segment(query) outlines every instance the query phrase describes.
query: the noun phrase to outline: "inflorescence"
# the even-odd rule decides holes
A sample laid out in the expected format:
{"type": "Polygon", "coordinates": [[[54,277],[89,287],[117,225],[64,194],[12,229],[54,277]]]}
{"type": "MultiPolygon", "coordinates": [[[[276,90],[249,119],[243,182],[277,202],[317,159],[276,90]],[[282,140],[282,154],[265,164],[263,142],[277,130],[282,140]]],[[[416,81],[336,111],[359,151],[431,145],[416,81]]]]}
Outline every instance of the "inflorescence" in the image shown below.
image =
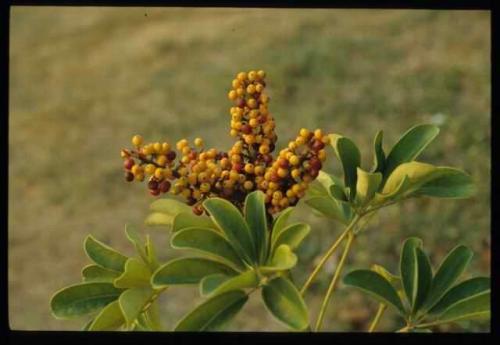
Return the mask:
{"type": "Polygon", "coordinates": [[[191,145],[187,139],[182,139],[176,143],[175,149],[167,142],[157,142],[144,144],[143,138],[137,134],[131,139],[135,149],[123,149],[120,154],[124,160],[125,176],[127,181],[142,181],[148,176],[148,189],[154,197],[167,192],[184,197],[188,205],[193,206],[193,212],[199,216],[204,212],[202,203],[206,198],[215,196],[224,198],[230,201],[241,209],[247,194],[257,189],[265,192],[265,201],[268,213],[273,214],[297,203],[303,197],[308,186],[318,175],[326,158],[325,145],[329,143],[329,137],[319,129],[312,131],[302,128],[298,136],[280,151],[277,158],[273,158],[277,136],[275,132],[276,123],[268,109],[269,98],[264,92],[266,85],[264,71],[238,72],[227,97],[235,104],[230,108],[231,120],[230,135],[236,138],[236,142],[228,152],[219,151],[213,148],[206,149],[201,138],[196,138],[191,145]]]}

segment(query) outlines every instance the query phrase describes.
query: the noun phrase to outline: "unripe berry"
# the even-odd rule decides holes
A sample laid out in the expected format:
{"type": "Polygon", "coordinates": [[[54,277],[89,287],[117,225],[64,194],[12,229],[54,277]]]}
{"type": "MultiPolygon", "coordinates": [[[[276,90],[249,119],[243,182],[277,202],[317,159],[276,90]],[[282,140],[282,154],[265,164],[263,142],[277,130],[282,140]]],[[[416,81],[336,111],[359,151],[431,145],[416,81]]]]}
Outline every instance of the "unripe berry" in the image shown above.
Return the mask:
{"type": "Polygon", "coordinates": [[[238,79],[234,79],[232,82],[232,87],[236,89],[237,88],[241,85],[241,83],[238,79]]]}
{"type": "Polygon", "coordinates": [[[247,100],[247,104],[249,108],[253,109],[257,107],[257,101],[255,99],[251,98],[247,100]]]}
{"type": "Polygon", "coordinates": [[[154,164],[148,164],[146,165],[144,170],[146,174],[150,175],[154,174],[156,168],[154,164]]]}
{"type": "Polygon", "coordinates": [[[167,161],[167,157],[165,155],[161,155],[157,157],[156,162],[157,164],[161,166],[165,166],[167,161]]]}
{"type": "Polygon", "coordinates": [[[246,80],[247,78],[247,74],[244,72],[240,72],[239,74],[238,72],[237,79],[242,82],[246,80]]]}
{"type": "Polygon", "coordinates": [[[134,175],[142,174],[143,173],[143,169],[140,165],[136,164],[132,166],[131,171],[134,175]]]}
{"type": "Polygon", "coordinates": [[[156,170],[154,172],[154,176],[158,179],[163,179],[164,175],[162,174],[164,174],[164,170],[161,168],[156,168],[156,170]]]}
{"type": "Polygon", "coordinates": [[[314,132],[314,137],[319,140],[321,140],[323,136],[322,130],[320,129],[316,129],[314,132]]]}
{"type": "Polygon", "coordinates": [[[296,179],[297,178],[299,178],[301,173],[299,169],[293,169],[291,173],[291,176],[296,179]]]}
{"type": "Polygon", "coordinates": [[[292,155],[289,160],[290,164],[294,165],[295,166],[299,165],[300,164],[300,160],[298,156],[294,155],[292,155]]]}
{"type": "Polygon", "coordinates": [[[138,173],[140,174],[136,174],[135,177],[136,180],[142,182],[144,179],[144,174],[142,173],[138,173]]]}
{"type": "Polygon", "coordinates": [[[257,84],[255,87],[255,91],[260,93],[262,92],[264,88],[262,84],[257,84]]]}
{"type": "Polygon", "coordinates": [[[249,85],[248,85],[246,90],[249,95],[250,93],[250,95],[255,93],[256,90],[255,85],[251,84],[249,85]]]}
{"type": "Polygon", "coordinates": [[[243,185],[246,190],[251,190],[253,187],[253,182],[249,180],[246,180],[243,185]]]}
{"type": "Polygon", "coordinates": [[[244,168],[244,171],[249,174],[255,173],[254,172],[254,165],[250,163],[247,163],[244,168]]]}
{"type": "Polygon", "coordinates": [[[153,144],[153,149],[155,153],[161,153],[162,149],[162,144],[158,142],[157,142],[153,144]]]}
{"type": "Polygon", "coordinates": [[[269,153],[270,149],[268,145],[261,145],[259,148],[259,153],[264,154],[262,155],[269,153]]]}
{"type": "Polygon", "coordinates": [[[286,177],[288,174],[288,170],[283,168],[279,168],[277,172],[277,175],[282,178],[286,177]]]}
{"type": "Polygon", "coordinates": [[[150,144],[146,145],[142,148],[142,153],[145,155],[149,155],[153,153],[154,151],[153,146],[150,144]]]}
{"type": "Polygon", "coordinates": [[[203,145],[203,140],[200,138],[196,138],[194,141],[195,146],[200,147],[204,146],[203,145]]]}
{"type": "Polygon", "coordinates": [[[248,74],[248,78],[250,81],[254,81],[255,80],[257,76],[257,72],[252,70],[252,72],[251,70],[248,74]]]}
{"type": "Polygon", "coordinates": [[[228,97],[230,100],[234,100],[236,99],[238,95],[235,90],[231,90],[230,92],[229,90],[228,97]]]}
{"type": "Polygon", "coordinates": [[[211,187],[209,183],[205,182],[200,185],[200,190],[202,193],[206,193],[209,192],[211,187]]]}
{"type": "Polygon", "coordinates": [[[249,120],[249,125],[254,128],[258,126],[259,125],[259,121],[257,119],[253,118],[249,120]]]}
{"type": "Polygon", "coordinates": [[[264,70],[259,70],[257,73],[257,75],[259,78],[261,80],[265,78],[266,74],[264,70]]]}
{"type": "Polygon", "coordinates": [[[323,149],[318,152],[318,157],[321,161],[325,161],[326,159],[326,151],[323,149]]]}
{"type": "Polygon", "coordinates": [[[307,138],[309,134],[310,133],[308,129],[304,128],[302,128],[299,133],[301,137],[307,138]]]}
{"type": "Polygon", "coordinates": [[[132,144],[137,147],[140,147],[138,146],[142,145],[143,141],[143,137],[139,135],[134,135],[132,139],[132,144]]]}

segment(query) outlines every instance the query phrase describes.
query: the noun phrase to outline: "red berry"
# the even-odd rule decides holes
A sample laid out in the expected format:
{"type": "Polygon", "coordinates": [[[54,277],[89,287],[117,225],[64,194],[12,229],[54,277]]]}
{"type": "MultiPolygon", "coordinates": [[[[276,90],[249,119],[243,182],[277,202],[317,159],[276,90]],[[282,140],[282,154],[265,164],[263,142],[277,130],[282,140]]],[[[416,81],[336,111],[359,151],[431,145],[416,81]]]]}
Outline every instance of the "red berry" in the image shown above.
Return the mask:
{"type": "Polygon", "coordinates": [[[312,157],[309,161],[311,171],[312,170],[317,170],[317,171],[321,170],[322,166],[322,164],[320,160],[316,157],[312,157]]]}
{"type": "Polygon", "coordinates": [[[159,184],[159,190],[163,193],[165,193],[169,191],[171,186],[170,182],[166,180],[165,180],[159,184]]]}
{"type": "Polygon", "coordinates": [[[288,168],[289,165],[287,160],[284,158],[280,158],[278,161],[279,168],[280,167],[285,169],[288,168]]]}
{"type": "Polygon", "coordinates": [[[273,182],[277,182],[281,179],[280,178],[276,173],[272,173],[270,177],[270,180],[273,182]]]}
{"type": "Polygon", "coordinates": [[[245,134],[250,134],[252,131],[252,127],[250,125],[246,124],[245,124],[241,126],[241,132],[245,134]]]}
{"type": "Polygon", "coordinates": [[[161,192],[157,189],[153,190],[150,190],[150,194],[154,196],[158,196],[160,193],[161,192]]]}
{"type": "Polygon", "coordinates": [[[232,168],[234,170],[238,172],[239,173],[241,173],[242,172],[244,168],[243,164],[239,163],[233,163],[232,168]]]}
{"type": "Polygon", "coordinates": [[[237,99],[236,103],[238,107],[242,108],[244,107],[246,103],[244,99],[242,98],[238,98],[240,99],[237,99]]]}
{"type": "Polygon", "coordinates": [[[314,140],[314,141],[311,146],[314,151],[318,151],[324,148],[325,146],[325,144],[320,140],[314,140]]]}
{"type": "Polygon", "coordinates": [[[154,190],[158,189],[158,183],[157,181],[152,179],[148,183],[148,187],[150,190],[154,190]]]}
{"type": "Polygon", "coordinates": [[[203,207],[201,205],[197,205],[192,208],[193,213],[198,216],[202,215],[203,211],[203,207]]]}
{"type": "Polygon", "coordinates": [[[176,153],[174,151],[170,151],[166,154],[167,160],[171,161],[175,160],[176,156],[176,153]]]}
{"type": "Polygon", "coordinates": [[[310,174],[312,178],[316,178],[319,174],[319,170],[314,169],[310,169],[309,171],[309,175],[310,174]]]}
{"type": "Polygon", "coordinates": [[[134,166],[135,162],[132,158],[129,158],[124,161],[124,168],[128,170],[129,170],[134,166]]]}

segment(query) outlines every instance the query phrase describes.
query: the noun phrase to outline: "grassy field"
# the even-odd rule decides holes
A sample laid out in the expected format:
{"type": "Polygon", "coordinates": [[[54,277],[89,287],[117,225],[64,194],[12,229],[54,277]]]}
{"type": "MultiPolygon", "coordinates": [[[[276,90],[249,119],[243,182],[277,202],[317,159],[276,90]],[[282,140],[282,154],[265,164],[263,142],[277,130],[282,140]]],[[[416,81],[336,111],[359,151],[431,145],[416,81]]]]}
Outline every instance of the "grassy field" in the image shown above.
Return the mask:
{"type": "MultiPolygon", "coordinates": [[[[419,199],[386,209],[371,223],[365,236],[361,236],[347,269],[367,267],[376,262],[395,270],[402,240],[410,235],[420,236],[435,265],[459,242],[471,246],[476,254],[468,275],[490,274],[490,16],[488,12],[446,11],[417,11],[206,9],[82,8],[14,7],[11,14],[9,148],[9,316],[12,329],[72,330],[81,328],[83,321],[59,321],[50,316],[49,299],[56,290],[80,280],[80,269],[88,262],[81,245],[88,232],[126,253],[132,252],[123,234],[124,223],[141,225],[152,200],[143,184],[128,184],[123,180],[120,148],[128,146],[132,134],[140,133],[151,140],[203,137],[208,146],[230,148],[227,90],[234,75],[241,70],[264,69],[268,74],[271,111],[277,120],[278,148],[285,144],[301,127],[320,128],[350,137],[360,145],[365,168],[371,163],[371,143],[376,130],[384,129],[386,150],[409,126],[425,122],[439,124],[441,133],[421,158],[435,164],[462,167],[477,181],[478,193],[473,199],[455,201],[419,199]]],[[[378,307],[370,298],[341,287],[325,319],[326,330],[365,330],[378,307]]],[[[300,283],[341,229],[341,225],[310,215],[310,210],[300,203],[294,217],[312,224],[313,231],[301,249],[299,266],[294,271],[295,280],[300,283]]],[[[171,327],[178,318],[201,301],[195,289],[172,289],[162,297],[164,326],[171,327]]],[[[286,330],[266,313],[257,298],[235,319],[231,330],[286,330]]],[[[306,299],[315,315],[336,263],[334,258],[306,299]]],[[[167,248],[168,234],[142,226],[144,231],[152,232],[163,259],[177,255],[167,248]]],[[[400,325],[392,313],[386,313],[379,330],[392,330],[400,325]]],[[[337,173],[340,167],[331,150],[326,170],[337,173]]],[[[472,331],[486,331],[490,325],[474,323],[463,325],[472,331]]]]}

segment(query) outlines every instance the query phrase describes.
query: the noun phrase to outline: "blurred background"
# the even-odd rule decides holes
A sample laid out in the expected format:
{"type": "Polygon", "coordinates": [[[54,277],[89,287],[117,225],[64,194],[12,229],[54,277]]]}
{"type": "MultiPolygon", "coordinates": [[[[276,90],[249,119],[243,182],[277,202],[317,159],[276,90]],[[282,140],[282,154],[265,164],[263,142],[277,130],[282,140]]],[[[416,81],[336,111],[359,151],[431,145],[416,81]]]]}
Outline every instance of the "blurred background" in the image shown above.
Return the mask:
{"type": "MultiPolygon", "coordinates": [[[[138,132],[150,141],[203,137],[208,147],[230,148],[228,90],[236,72],[263,68],[267,73],[270,108],[277,122],[278,149],[294,137],[301,127],[319,128],[351,137],[361,148],[365,169],[372,165],[372,139],[378,129],[383,129],[386,152],[411,125],[425,122],[440,125],[441,133],[419,159],[433,164],[461,167],[471,174],[479,187],[477,196],[467,200],[416,199],[383,210],[372,221],[352,252],[347,269],[366,268],[377,262],[396,272],[401,242],[410,235],[421,237],[435,267],[456,244],[464,243],[476,253],[466,276],[489,275],[490,263],[490,13],[477,11],[233,9],[13,7],[11,14],[10,55],[9,182],[9,316],[11,329],[79,330],[87,320],[60,321],[50,315],[49,300],[56,290],[80,280],[80,269],[89,262],[81,243],[88,233],[129,255],[134,253],[124,236],[124,223],[136,224],[153,236],[163,260],[181,254],[168,248],[168,231],[141,226],[153,200],[144,184],[124,182],[120,149],[131,146],[130,138],[138,132]]],[[[377,302],[341,285],[325,318],[325,330],[366,330],[377,309],[377,302]]],[[[343,228],[337,223],[316,217],[301,203],[292,217],[310,223],[313,230],[299,252],[299,264],[292,273],[300,286],[313,266],[343,228]]],[[[173,288],[161,297],[164,326],[169,330],[181,316],[201,302],[196,288],[173,288]]],[[[266,312],[259,297],[255,296],[231,324],[230,330],[286,331],[266,312]]],[[[332,258],[305,299],[316,316],[338,258],[332,258]]],[[[403,326],[393,313],[387,311],[380,324],[380,331],[390,331],[403,326]]],[[[489,324],[472,322],[440,330],[488,331],[489,324]]],[[[331,149],[326,171],[339,173],[339,165],[331,149]]]]}

